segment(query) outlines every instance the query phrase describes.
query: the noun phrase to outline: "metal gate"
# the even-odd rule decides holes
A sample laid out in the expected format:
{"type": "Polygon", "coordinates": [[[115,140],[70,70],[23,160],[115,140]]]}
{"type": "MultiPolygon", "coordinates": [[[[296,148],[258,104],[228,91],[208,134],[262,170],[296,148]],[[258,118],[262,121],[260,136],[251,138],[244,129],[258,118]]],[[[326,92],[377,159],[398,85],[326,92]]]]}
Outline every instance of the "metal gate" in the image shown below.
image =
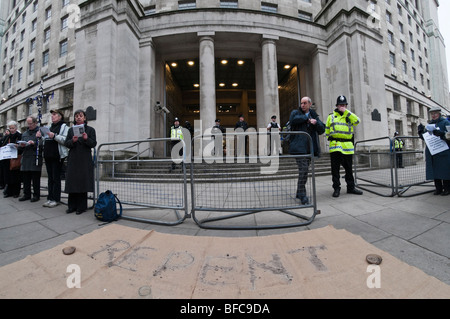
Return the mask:
{"type": "Polygon", "coordinates": [[[182,140],[166,138],[140,140],[108,143],[101,144],[97,149],[96,168],[96,184],[97,194],[109,190],[117,195],[123,206],[123,218],[132,220],[164,225],[176,225],[182,223],[188,216],[187,187],[185,156],[185,144],[182,140]],[[172,142],[179,143],[177,147],[182,151],[182,155],[177,159],[178,163],[174,163],[171,157],[167,157],[164,151],[172,142]]]}
{"type": "Polygon", "coordinates": [[[397,151],[394,146],[394,139],[387,137],[355,142],[355,158],[354,162],[355,180],[358,187],[379,195],[388,197],[397,196],[401,196],[406,197],[419,195],[433,191],[434,187],[426,177],[424,149],[424,142],[418,137],[406,136],[396,138],[403,139],[404,145],[402,151],[397,151]]]}
{"type": "Polygon", "coordinates": [[[280,134],[251,132],[241,133],[237,132],[215,135],[205,135],[194,137],[192,141],[193,149],[190,166],[191,202],[191,216],[201,228],[220,229],[263,229],[302,226],[312,223],[317,213],[314,170],[314,160],[311,137],[307,134],[302,132],[290,132],[291,135],[304,134],[311,146],[311,153],[304,155],[281,155],[280,134]],[[305,190],[308,202],[304,202],[296,197],[299,178],[299,166],[305,170],[305,190]],[[300,210],[305,214],[300,214],[300,210]]]}

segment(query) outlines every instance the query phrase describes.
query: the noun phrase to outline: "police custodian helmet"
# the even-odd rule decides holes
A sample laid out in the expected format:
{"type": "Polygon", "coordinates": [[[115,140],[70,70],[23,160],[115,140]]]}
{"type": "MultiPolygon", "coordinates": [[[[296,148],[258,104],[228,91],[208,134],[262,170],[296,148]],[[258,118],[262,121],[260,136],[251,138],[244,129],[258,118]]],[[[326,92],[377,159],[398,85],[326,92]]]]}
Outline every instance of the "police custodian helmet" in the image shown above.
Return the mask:
{"type": "Polygon", "coordinates": [[[347,98],[343,95],[339,96],[337,99],[336,106],[339,105],[348,105],[347,98]]]}

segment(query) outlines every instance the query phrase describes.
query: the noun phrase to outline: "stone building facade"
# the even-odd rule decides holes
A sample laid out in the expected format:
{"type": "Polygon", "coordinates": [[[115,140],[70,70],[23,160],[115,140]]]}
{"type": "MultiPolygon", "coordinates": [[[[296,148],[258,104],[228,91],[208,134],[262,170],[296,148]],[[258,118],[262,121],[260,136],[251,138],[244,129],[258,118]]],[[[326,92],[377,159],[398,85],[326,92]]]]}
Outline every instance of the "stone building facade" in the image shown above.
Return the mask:
{"type": "Polygon", "coordinates": [[[220,118],[224,127],[233,127],[241,113],[253,128],[265,128],[272,115],[277,115],[278,122],[284,124],[302,96],[310,96],[323,121],[333,109],[338,95],[347,95],[350,109],[363,120],[356,130],[356,140],[363,140],[393,135],[395,130],[404,135],[417,135],[417,125],[428,121],[428,108],[440,105],[448,114],[449,94],[444,41],[440,34],[437,15],[439,2],[435,0],[354,0],[257,0],[92,0],[84,1],[62,0],[2,0],[1,21],[1,81],[0,130],[10,120],[18,120],[23,127],[27,115],[36,113],[36,106],[26,102],[37,94],[41,81],[46,92],[55,92],[50,107],[43,109],[43,122],[49,122],[49,108],[64,109],[68,120],[76,108],[94,110],[90,124],[96,128],[99,143],[167,136],[174,117],[181,117],[181,124],[201,120],[201,131],[213,126],[215,118],[220,118]]]}

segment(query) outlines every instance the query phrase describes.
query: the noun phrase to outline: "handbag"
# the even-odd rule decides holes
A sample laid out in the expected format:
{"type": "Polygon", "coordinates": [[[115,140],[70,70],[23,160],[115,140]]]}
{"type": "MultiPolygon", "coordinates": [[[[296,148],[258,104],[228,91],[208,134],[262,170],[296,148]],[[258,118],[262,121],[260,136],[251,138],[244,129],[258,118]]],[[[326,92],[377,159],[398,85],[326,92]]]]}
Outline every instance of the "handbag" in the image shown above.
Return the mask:
{"type": "Polygon", "coordinates": [[[10,159],[10,170],[16,170],[20,169],[21,163],[21,161],[22,155],[18,155],[17,158],[14,158],[10,159]]]}

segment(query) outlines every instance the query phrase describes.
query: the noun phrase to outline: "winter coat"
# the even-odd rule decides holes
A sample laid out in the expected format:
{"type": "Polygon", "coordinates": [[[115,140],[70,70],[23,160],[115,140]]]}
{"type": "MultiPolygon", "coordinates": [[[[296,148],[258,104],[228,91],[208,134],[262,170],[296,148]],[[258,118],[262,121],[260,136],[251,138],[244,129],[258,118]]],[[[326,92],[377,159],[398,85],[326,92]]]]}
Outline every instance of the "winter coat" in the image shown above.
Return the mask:
{"type": "MultiPolygon", "coordinates": [[[[66,158],[68,155],[68,148],[64,146],[66,138],[68,133],[69,127],[64,123],[62,123],[58,132],[53,132],[52,129],[52,124],[47,126],[53,133],[57,133],[56,134],[53,140],[53,141],[57,143],[59,158],[62,159],[66,158]]],[[[45,145],[46,141],[48,141],[46,138],[44,141],[44,151],[45,151],[45,145]]],[[[47,158],[45,152],[44,153],[44,158],[47,158]]]]}
{"type": "Polygon", "coordinates": [[[94,166],[92,154],[92,149],[97,145],[95,129],[85,124],[85,131],[88,136],[86,141],[80,136],[75,144],[72,139],[74,135],[72,126],[69,130],[64,144],[69,150],[67,161],[67,166],[65,188],[65,193],[85,193],[94,191],[94,166]]]}
{"type": "MultiPolygon", "coordinates": [[[[297,109],[291,112],[289,121],[291,125],[291,131],[300,131],[308,133],[311,137],[313,145],[314,156],[320,156],[320,146],[318,136],[325,132],[325,126],[323,122],[319,119],[319,115],[312,109],[307,116],[301,109],[297,109]],[[308,123],[308,119],[313,119],[317,120],[317,124],[315,125],[308,123]]],[[[310,147],[309,138],[302,134],[290,134],[289,154],[310,154],[310,147]]]]}
{"type": "Polygon", "coordinates": [[[19,145],[18,152],[19,150],[19,154],[22,154],[21,166],[20,171],[41,171],[43,162],[42,153],[42,144],[40,143],[40,139],[36,138],[36,134],[39,130],[39,126],[34,129],[32,130],[29,129],[23,133],[22,137],[22,141],[26,141],[27,142],[31,140],[34,141],[34,145],[29,145],[23,146],[19,145]],[[37,154],[37,149],[39,146],[39,151],[37,154]]]}
{"type": "MultiPolygon", "coordinates": [[[[432,156],[427,147],[425,151],[426,165],[426,179],[429,180],[439,179],[444,180],[450,180],[450,148],[445,151],[433,155],[432,156]]],[[[443,132],[447,132],[446,126],[450,126],[450,122],[443,117],[441,117],[437,120],[431,121],[430,124],[435,124],[443,132]]],[[[450,143],[444,136],[440,138],[445,140],[450,147],[450,143]]],[[[422,137],[422,134],[418,134],[422,137]]],[[[427,132],[423,134],[428,134],[427,132]]]]}

